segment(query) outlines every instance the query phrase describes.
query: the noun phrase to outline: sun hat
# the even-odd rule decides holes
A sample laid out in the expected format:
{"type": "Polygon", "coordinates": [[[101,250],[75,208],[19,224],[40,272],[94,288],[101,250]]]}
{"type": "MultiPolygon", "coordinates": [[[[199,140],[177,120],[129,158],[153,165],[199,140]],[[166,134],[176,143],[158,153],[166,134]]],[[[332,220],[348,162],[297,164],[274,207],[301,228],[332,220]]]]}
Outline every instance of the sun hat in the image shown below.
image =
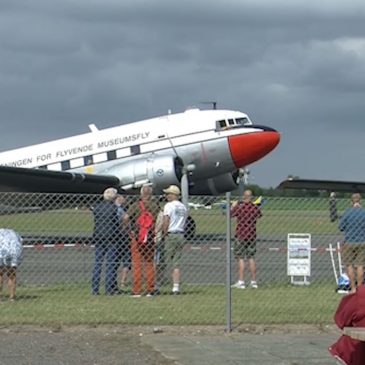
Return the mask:
{"type": "Polygon", "coordinates": [[[163,190],[164,193],[168,194],[170,194],[168,193],[173,194],[177,196],[180,195],[180,188],[178,186],[174,185],[170,185],[168,188],[163,190]]]}

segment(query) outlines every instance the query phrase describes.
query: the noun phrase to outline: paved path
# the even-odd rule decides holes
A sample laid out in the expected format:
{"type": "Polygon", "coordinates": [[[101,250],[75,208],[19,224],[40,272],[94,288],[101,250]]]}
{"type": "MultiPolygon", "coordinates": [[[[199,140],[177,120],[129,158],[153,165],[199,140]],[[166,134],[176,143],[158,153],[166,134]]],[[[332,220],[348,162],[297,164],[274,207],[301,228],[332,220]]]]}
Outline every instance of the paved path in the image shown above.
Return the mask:
{"type": "Polygon", "coordinates": [[[149,336],[142,341],[150,345],[168,359],[175,360],[177,364],[192,365],[222,365],[293,365],[336,364],[327,351],[328,346],[334,342],[337,336],[331,335],[294,335],[290,334],[282,335],[260,335],[238,334],[240,335],[217,336],[149,336]]]}

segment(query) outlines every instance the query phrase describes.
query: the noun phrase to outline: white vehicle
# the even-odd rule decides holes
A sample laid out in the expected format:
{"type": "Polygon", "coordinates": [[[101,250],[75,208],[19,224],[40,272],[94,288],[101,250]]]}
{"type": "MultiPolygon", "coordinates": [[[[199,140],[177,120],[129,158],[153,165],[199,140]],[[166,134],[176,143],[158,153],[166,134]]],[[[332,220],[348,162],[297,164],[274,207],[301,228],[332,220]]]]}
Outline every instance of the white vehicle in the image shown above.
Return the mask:
{"type": "Polygon", "coordinates": [[[151,184],[157,193],[170,184],[180,184],[183,167],[189,167],[189,190],[191,194],[218,194],[233,190],[237,185],[237,170],[260,159],[276,147],[280,139],[280,134],[272,128],[253,124],[247,115],[239,111],[190,109],[182,113],[172,114],[100,130],[93,124],[89,125],[90,131],[84,134],[3,152],[0,153],[0,191],[49,192],[100,193],[105,187],[113,186],[130,194],[144,184],[151,184]]]}

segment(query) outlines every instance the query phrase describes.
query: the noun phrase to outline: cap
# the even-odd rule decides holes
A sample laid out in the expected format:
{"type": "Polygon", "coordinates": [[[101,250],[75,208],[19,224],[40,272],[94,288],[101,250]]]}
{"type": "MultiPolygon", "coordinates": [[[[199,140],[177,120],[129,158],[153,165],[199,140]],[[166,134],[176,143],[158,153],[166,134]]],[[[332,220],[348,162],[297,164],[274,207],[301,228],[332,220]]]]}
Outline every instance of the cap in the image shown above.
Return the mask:
{"type": "Polygon", "coordinates": [[[168,188],[163,190],[163,192],[167,194],[170,193],[176,195],[180,195],[180,188],[178,186],[174,185],[170,185],[168,188]]]}

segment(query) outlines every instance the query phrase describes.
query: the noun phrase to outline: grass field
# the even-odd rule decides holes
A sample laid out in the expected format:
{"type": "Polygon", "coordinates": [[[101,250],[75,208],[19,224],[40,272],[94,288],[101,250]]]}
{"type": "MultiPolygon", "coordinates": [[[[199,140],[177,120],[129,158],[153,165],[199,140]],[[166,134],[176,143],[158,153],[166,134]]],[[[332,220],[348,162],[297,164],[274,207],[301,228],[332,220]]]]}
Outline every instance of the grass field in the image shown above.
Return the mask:
{"type": "MultiPolygon", "coordinates": [[[[179,296],[168,295],[168,291],[163,295],[152,298],[133,298],[129,296],[90,296],[89,286],[80,284],[66,286],[61,285],[41,288],[19,288],[17,302],[4,301],[0,303],[1,312],[0,325],[26,324],[54,326],[83,324],[88,325],[108,324],[155,325],[225,325],[226,293],[224,286],[193,286],[185,285],[183,294],[179,296]]],[[[320,284],[303,287],[296,287],[284,284],[262,287],[257,290],[248,289],[244,290],[233,290],[232,302],[233,314],[233,324],[237,325],[241,323],[260,324],[325,324],[332,323],[333,315],[340,299],[339,295],[335,293],[332,285],[320,284]]]]}
{"type": "MultiPolygon", "coordinates": [[[[337,222],[332,224],[329,219],[328,203],[327,199],[318,199],[320,198],[307,199],[271,198],[262,209],[263,215],[258,224],[258,234],[281,234],[285,235],[290,232],[306,232],[314,234],[338,234],[337,222]]],[[[41,211],[37,212],[6,215],[0,215],[0,227],[6,227],[13,228],[25,235],[55,235],[59,234],[66,235],[91,234],[93,229],[93,220],[92,213],[88,210],[64,209],[66,210],[41,211]]],[[[225,211],[217,206],[215,206],[210,210],[201,209],[197,210],[192,209],[190,213],[196,222],[198,234],[221,234],[226,232],[226,224],[225,211]]],[[[349,204],[346,200],[341,200],[338,204],[340,212],[349,204]]],[[[232,224],[234,227],[234,219],[232,224]]]]}

